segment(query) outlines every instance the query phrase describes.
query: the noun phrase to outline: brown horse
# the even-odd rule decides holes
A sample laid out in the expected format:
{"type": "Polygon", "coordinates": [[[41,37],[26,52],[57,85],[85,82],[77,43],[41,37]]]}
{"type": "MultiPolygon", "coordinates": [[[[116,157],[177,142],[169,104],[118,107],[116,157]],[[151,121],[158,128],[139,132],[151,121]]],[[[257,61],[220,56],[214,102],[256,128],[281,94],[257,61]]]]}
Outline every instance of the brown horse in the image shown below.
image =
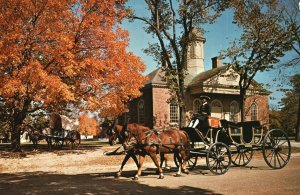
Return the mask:
{"type": "MultiPolygon", "coordinates": [[[[134,178],[134,179],[138,179],[138,176],[141,175],[141,170],[145,155],[149,155],[153,160],[155,164],[158,168],[158,172],[160,175],[159,179],[164,177],[161,168],[162,164],[165,159],[164,154],[169,153],[173,153],[180,163],[183,157],[184,161],[184,171],[188,172],[185,168],[185,160],[187,157],[187,153],[189,146],[189,139],[188,135],[184,132],[179,130],[168,130],[160,132],[155,131],[151,130],[147,127],[142,126],[137,124],[128,124],[125,126],[114,125],[114,127],[109,129],[107,133],[109,136],[109,142],[111,145],[114,144],[117,137],[122,144],[127,152],[117,176],[120,176],[123,168],[129,158],[132,157],[137,164],[137,160],[135,154],[139,154],[140,161],[138,167],[138,172],[134,178]],[[160,167],[158,163],[156,156],[157,153],[160,153],[161,161],[160,167]],[[145,135],[145,138],[142,138],[142,135],[145,135]],[[181,154],[182,158],[180,157],[179,153],[181,154]]],[[[181,165],[180,167],[177,176],[181,175],[181,165]]]]}
{"type": "Polygon", "coordinates": [[[190,141],[189,137],[185,132],[178,129],[168,129],[170,130],[158,131],[153,130],[147,131],[132,131],[128,138],[136,143],[134,147],[140,151],[139,156],[139,164],[137,173],[134,178],[136,181],[141,174],[142,166],[146,155],[149,155],[155,164],[158,170],[159,176],[159,180],[164,178],[163,172],[160,166],[159,166],[156,154],[174,153],[175,158],[177,158],[179,163],[179,168],[176,176],[181,176],[181,169],[183,169],[183,172],[188,173],[188,171],[186,168],[186,161],[188,158],[190,146],[190,141]]]}
{"type": "MultiPolygon", "coordinates": [[[[109,137],[109,144],[111,145],[115,145],[116,143],[117,138],[119,141],[123,146],[126,152],[126,155],[122,162],[121,166],[119,170],[116,175],[116,177],[120,177],[122,173],[122,171],[125,165],[129,159],[131,157],[134,161],[137,167],[138,167],[138,161],[136,155],[139,152],[133,148],[134,147],[130,148],[130,144],[128,139],[127,141],[127,137],[128,125],[124,126],[114,124],[117,122],[115,120],[115,123],[113,124],[109,123],[104,123],[101,125],[103,129],[103,130],[107,131],[106,133],[109,137]]],[[[130,129],[140,129],[151,130],[148,128],[140,125],[134,124],[129,124],[130,129]]]]}

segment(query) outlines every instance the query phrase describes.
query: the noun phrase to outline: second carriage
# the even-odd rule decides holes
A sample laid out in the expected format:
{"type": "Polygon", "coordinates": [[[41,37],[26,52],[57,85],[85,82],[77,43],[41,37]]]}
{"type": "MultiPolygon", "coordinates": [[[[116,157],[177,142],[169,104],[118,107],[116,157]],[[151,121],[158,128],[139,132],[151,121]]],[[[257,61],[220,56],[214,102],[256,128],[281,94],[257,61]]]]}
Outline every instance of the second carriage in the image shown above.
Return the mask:
{"type": "Polygon", "coordinates": [[[51,149],[53,142],[56,148],[61,148],[64,144],[70,148],[71,149],[75,149],[79,147],[81,142],[81,136],[78,130],[66,130],[62,128],[61,131],[57,131],[53,132],[50,134],[45,134],[46,138],[45,138],[48,144],[49,149],[51,149]]]}
{"type": "Polygon", "coordinates": [[[268,130],[264,125],[261,125],[259,121],[251,121],[235,123],[225,120],[220,120],[214,117],[204,117],[200,115],[195,115],[190,123],[188,127],[182,128],[189,134],[191,141],[190,157],[188,163],[191,169],[196,166],[199,157],[205,157],[207,166],[210,171],[215,174],[223,174],[227,172],[232,164],[236,166],[246,166],[252,159],[254,151],[262,151],[263,157],[268,166],[274,169],[281,169],[288,163],[291,155],[291,145],[288,136],[284,131],[277,129],[268,130]]]}

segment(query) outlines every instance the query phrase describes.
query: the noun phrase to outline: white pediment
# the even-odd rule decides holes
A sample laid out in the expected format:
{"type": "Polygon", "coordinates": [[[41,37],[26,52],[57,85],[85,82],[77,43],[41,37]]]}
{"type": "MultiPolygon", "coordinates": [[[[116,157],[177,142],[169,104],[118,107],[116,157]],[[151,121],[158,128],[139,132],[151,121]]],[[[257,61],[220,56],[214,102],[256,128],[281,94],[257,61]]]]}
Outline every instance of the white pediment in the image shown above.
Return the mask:
{"type": "Polygon", "coordinates": [[[238,74],[231,68],[221,71],[216,75],[215,75],[208,79],[203,82],[204,86],[230,86],[233,88],[238,87],[239,85],[239,74],[238,74]]]}

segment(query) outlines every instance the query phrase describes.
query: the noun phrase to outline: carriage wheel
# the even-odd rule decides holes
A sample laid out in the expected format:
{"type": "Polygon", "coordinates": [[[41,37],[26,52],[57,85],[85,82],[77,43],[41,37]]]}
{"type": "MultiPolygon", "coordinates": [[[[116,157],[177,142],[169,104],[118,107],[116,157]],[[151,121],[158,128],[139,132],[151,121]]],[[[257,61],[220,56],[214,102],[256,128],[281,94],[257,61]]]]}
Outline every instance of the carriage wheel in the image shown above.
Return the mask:
{"type": "Polygon", "coordinates": [[[72,149],[73,145],[72,147],[72,141],[69,139],[65,139],[66,146],[70,149],[72,149]]]}
{"type": "Polygon", "coordinates": [[[189,169],[194,169],[194,167],[195,167],[197,163],[198,155],[196,154],[191,153],[190,156],[190,157],[187,162],[187,165],[189,169]]]}
{"type": "Polygon", "coordinates": [[[71,133],[71,148],[74,149],[79,147],[81,142],[81,140],[80,133],[78,131],[74,130],[72,130],[71,133]]]}
{"type": "Polygon", "coordinates": [[[231,155],[232,163],[236,166],[246,166],[251,160],[253,156],[253,152],[252,148],[248,148],[240,146],[238,146],[236,147],[236,151],[231,151],[232,157],[231,155]]]}
{"type": "Polygon", "coordinates": [[[72,149],[75,149],[79,147],[81,142],[80,136],[78,139],[77,137],[74,141],[73,139],[72,145],[72,149]]]}
{"type": "Polygon", "coordinates": [[[262,149],[263,151],[263,156],[268,166],[274,169],[280,169],[284,167],[289,161],[291,154],[291,145],[287,133],[279,129],[274,129],[269,131],[268,131],[264,138],[263,143],[262,149]]]}
{"type": "Polygon", "coordinates": [[[67,146],[70,148],[68,149],[74,149],[78,148],[81,142],[80,133],[78,131],[74,130],[73,130],[71,131],[70,131],[66,137],[65,141],[67,146]]]}
{"type": "Polygon", "coordinates": [[[63,141],[61,140],[55,140],[55,147],[61,149],[63,145],[63,141]]]}
{"type": "MultiPolygon", "coordinates": [[[[196,166],[197,162],[198,156],[194,154],[190,154],[190,157],[187,161],[187,167],[188,169],[192,169],[196,166]]],[[[174,161],[177,168],[179,168],[179,161],[175,155],[174,156],[174,161]]]]}
{"type": "Polygon", "coordinates": [[[207,152],[206,160],[207,166],[212,173],[220,175],[223,174],[225,174],[228,170],[231,164],[231,154],[229,149],[228,146],[223,143],[219,142],[217,142],[210,146],[207,152]]]}

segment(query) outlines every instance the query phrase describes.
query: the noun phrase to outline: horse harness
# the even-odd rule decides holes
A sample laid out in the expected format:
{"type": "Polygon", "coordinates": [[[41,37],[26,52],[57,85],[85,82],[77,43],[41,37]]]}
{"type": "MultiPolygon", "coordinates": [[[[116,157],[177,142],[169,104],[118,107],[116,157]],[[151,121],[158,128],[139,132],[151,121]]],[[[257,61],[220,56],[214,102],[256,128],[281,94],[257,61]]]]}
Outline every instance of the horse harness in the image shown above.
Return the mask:
{"type": "MultiPolygon", "coordinates": [[[[152,129],[150,130],[145,132],[146,136],[140,141],[136,138],[137,134],[136,136],[126,125],[124,129],[122,131],[122,135],[124,136],[131,137],[130,141],[126,143],[129,145],[133,146],[135,145],[140,149],[141,149],[146,146],[156,146],[159,148],[161,147],[159,146],[169,149],[170,152],[173,148],[172,148],[167,145],[174,145],[177,147],[179,146],[184,147],[183,140],[182,136],[180,135],[178,131],[175,130],[174,132],[176,132],[180,138],[180,143],[173,143],[173,140],[171,136],[169,136],[169,138],[170,142],[167,144],[163,144],[161,141],[161,136],[160,134],[165,130],[160,130],[152,129]],[[141,143],[141,141],[145,141],[149,136],[149,143],[141,143]],[[156,142],[153,138],[153,134],[156,134],[157,136],[157,140],[156,142]],[[135,141],[131,139],[134,138],[135,138],[135,141]]],[[[160,153],[160,149],[156,152],[159,153],[160,153]]]]}

